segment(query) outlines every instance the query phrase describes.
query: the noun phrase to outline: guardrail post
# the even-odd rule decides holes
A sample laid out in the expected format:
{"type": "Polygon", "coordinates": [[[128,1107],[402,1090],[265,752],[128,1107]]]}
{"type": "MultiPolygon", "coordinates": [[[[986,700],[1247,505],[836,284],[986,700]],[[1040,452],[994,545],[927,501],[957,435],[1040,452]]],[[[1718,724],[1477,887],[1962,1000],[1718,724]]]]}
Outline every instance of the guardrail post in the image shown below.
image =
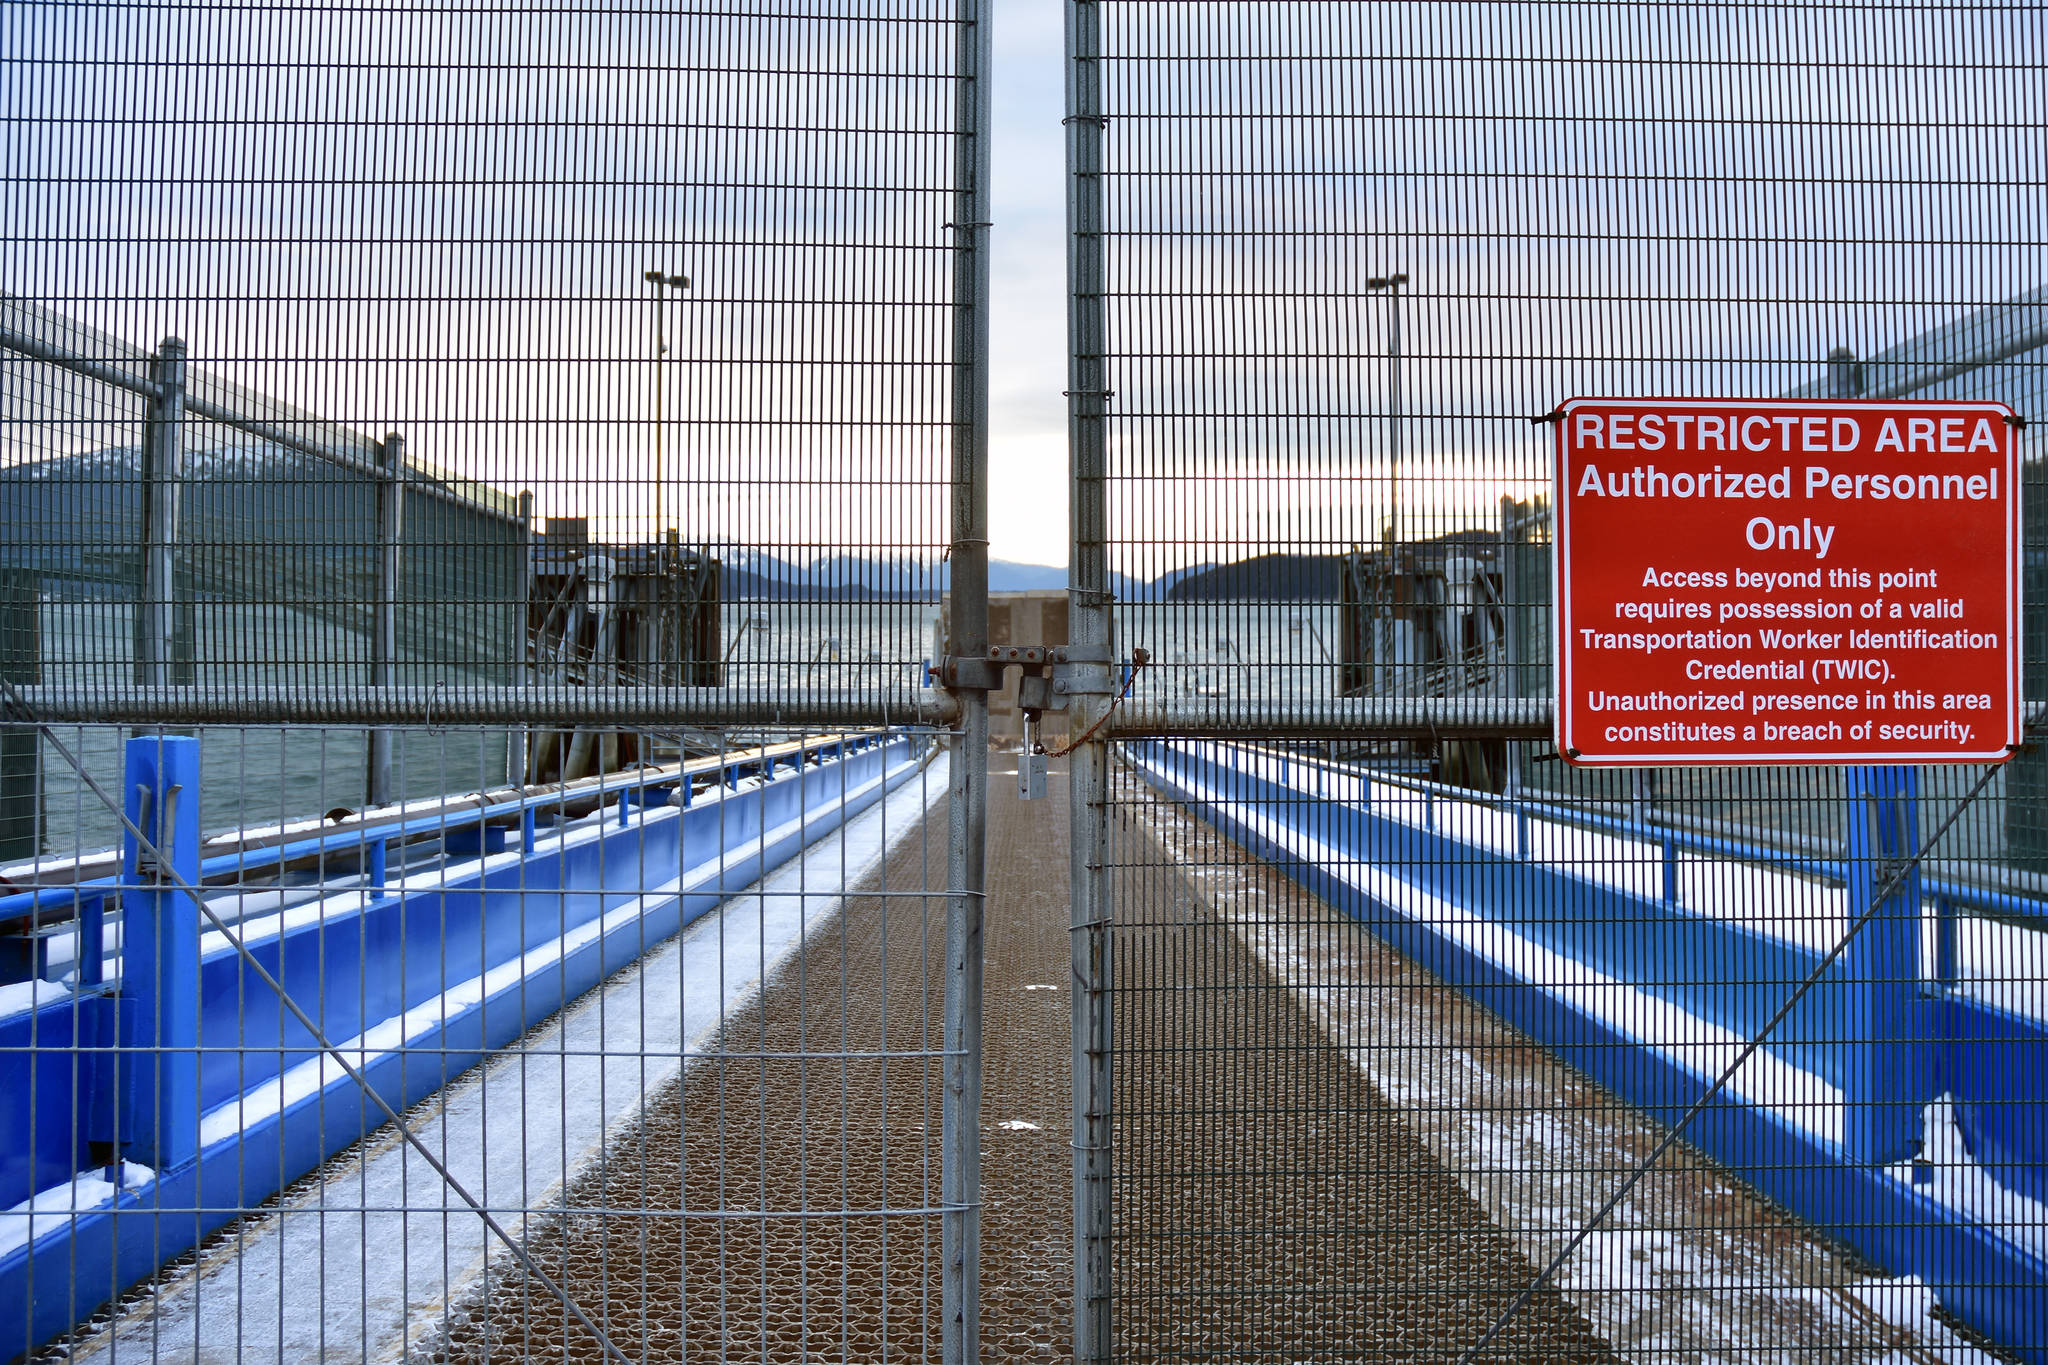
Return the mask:
{"type": "Polygon", "coordinates": [[[1943,991],[1955,989],[1959,983],[1960,969],[1960,918],[1955,896],[1943,894],[1936,898],[1937,925],[1935,939],[1935,982],[1943,991]]]}
{"type": "MultiPolygon", "coordinates": [[[[1887,1166],[1911,1158],[1921,1149],[1923,1108],[1932,1096],[1931,1056],[1918,967],[1922,876],[1913,864],[1852,939],[1840,962],[1840,987],[1845,1004],[1836,1020],[1849,1055],[1844,1068],[1844,1153],[1851,1162],[1887,1166]]],[[[1845,772],[1847,823],[1845,846],[1846,913],[1851,924],[1873,906],[1873,896],[1904,867],[1918,849],[1917,771],[1909,766],[1848,768],[1845,772]]]]}
{"type": "Polygon", "coordinates": [[[200,912],[192,898],[172,884],[171,873],[196,886],[199,873],[200,742],[197,738],[152,735],[133,738],[124,746],[124,807],[128,820],[145,833],[166,862],[158,865],[145,858],[133,832],[123,838],[123,917],[120,1046],[124,1069],[120,1093],[127,1152],[132,1159],[160,1171],[197,1156],[199,1127],[200,912]]]}
{"type": "Polygon", "coordinates": [[[175,559],[179,539],[182,468],[182,429],[185,412],[186,346],[179,338],[166,338],[151,361],[151,378],[158,392],[146,399],[140,473],[142,504],[143,557],[134,646],[137,683],[162,686],[172,681],[177,619],[175,559]]]}
{"type": "MultiPolygon", "coordinates": [[[[403,484],[404,438],[388,433],[378,448],[382,475],[376,486],[377,528],[377,596],[371,631],[371,683],[386,688],[394,684],[397,649],[397,617],[402,588],[403,484]]],[[[393,766],[394,730],[380,727],[369,732],[366,780],[366,803],[372,807],[387,805],[393,800],[393,766]]]]}

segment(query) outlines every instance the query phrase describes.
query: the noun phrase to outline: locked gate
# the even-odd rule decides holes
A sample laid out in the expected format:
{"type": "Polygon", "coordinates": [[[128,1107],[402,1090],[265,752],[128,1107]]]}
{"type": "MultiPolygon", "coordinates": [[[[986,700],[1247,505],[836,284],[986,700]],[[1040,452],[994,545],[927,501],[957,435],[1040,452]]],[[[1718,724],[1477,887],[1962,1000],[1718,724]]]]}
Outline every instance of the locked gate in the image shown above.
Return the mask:
{"type": "MultiPolygon", "coordinates": [[[[1033,95],[1065,151],[1066,382],[1069,541],[1064,610],[1002,608],[1065,638],[990,637],[990,552],[1026,513],[989,518],[991,329],[1043,302],[991,286],[1006,209],[993,151],[990,5],[165,7],[137,2],[19,8],[11,36],[0,348],[0,1360],[1806,1359],[2048,1359],[2043,772],[2031,746],[2002,768],[1575,770],[1552,745],[1551,414],[1573,395],[1998,399],[2025,417],[2048,410],[2039,6],[1065,2],[1062,65],[1033,95]]],[[[2021,433],[2029,598],[2044,543],[2039,424],[2021,433]]]]}
{"type": "Polygon", "coordinates": [[[1072,754],[1077,1359],[1955,1359],[2048,1351],[2024,1090],[2042,1066],[2036,873],[2027,750],[2006,768],[1574,770],[1551,744],[1551,412],[1574,395],[1997,399],[2030,416],[2048,391],[2039,194],[2008,218],[2001,183],[2026,161],[2025,134],[1992,108],[2040,110],[2045,88],[1989,54],[2033,45],[1999,17],[1833,7],[1187,5],[1076,0],[1066,10],[1074,635],[1147,667],[1068,712],[1089,738],[1072,754]]]}
{"type": "Polygon", "coordinates": [[[12,14],[0,355],[6,406],[0,473],[0,1091],[0,1359],[961,1359],[974,1327],[984,707],[929,687],[929,623],[946,599],[963,648],[986,633],[987,23],[966,5],[261,9],[49,6],[12,14]]]}

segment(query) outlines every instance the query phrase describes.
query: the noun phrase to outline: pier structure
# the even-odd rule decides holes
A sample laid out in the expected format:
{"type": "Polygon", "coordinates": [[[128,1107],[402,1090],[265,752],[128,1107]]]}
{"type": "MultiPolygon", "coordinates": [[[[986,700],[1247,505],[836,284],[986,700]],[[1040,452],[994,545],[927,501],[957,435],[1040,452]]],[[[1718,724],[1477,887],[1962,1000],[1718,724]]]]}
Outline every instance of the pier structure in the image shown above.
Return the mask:
{"type": "Polygon", "coordinates": [[[2039,0],[1995,6],[1063,2],[999,53],[990,1],[299,7],[46,0],[12,23],[0,430],[0,1365],[76,1360],[480,1362],[1174,1360],[2048,1362],[2047,940],[2048,290],[2041,277],[2039,0]]]}
{"type": "MultiPolygon", "coordinates": [[[[1117,1225],[1136,1248],[1116,1280],[1125,1339],[1170,1354],[1227,1342],[1278,1351],[1410,1349],[1450,1355],[1474,1341],[1567,1233],[1557,1202],[1590,1214],[1603,1183],[1557,1184],[1557,1169],[1619,1172],[1669,1118],[1639,1087],[1647,1054],[1671,1067],[1667,1106],[1734,1044],[1725,999],[1645,999],[1610,954],[1683,952],[1679,937],[1744,937],[1738,905],[1786,871],[1563,811],[1236,746],[1142,744],[1113,775],[1121,907],[1113,935],[1127,973],[1171,962],[1175,989],[1126,993],[1116,1007],[1117,1225]],[[1531,867],[1601,866],[1572,920],[1542,923],[1498,913],[1531,867]],[[1501,895],[1442,900],[1423,868],[1492,885],[1501,895]],[[1312,1125],[1275,1120],[1308,1105],[1326,1117],[1312,1125]],[[1374,1255],[1360,1260],[1356,1227],[1375,1228],[1374,1255]]],[[[935,1137],[931,1073],[907,1056],[820,1076],[811,1029],[825,1017],[849,1056],[885,1057],[930,1025],[940,954],[911,892],[929,883],[945,814],[942,773],[920,770],[781,863],[728,869],[731,891],[669,938],[658,898],[640,897],[605,916],[631,946],[593,989],[448,1084],[415,1131],[473,1192],[517,1200],[524,1248],[633,1360],[920,1353],[938,1325],[918,1201],[935,1137]],[[898,1212],[897,1218],[820,1222],[805,1211],[846,1201],[898,1212]]],[[[1957,1267],[2000,1256],[2021,1271],[2035,1248],[1983,1226],[2015,1212],[2029,1135],[2000,1135],[2010,1165],[1981,1161],[2003,1092],[1937,1105],[1923,1165],[1871,1166],[1841,1157],[1856,1100],[1812,1041],[1755,1058],[1706,1139],[1675,1150],[1516,1321],[1504,1350],[1561,1360],[1822,1343],[1844,1360],[1991,1359],[1930,1314],[1957,1267]],[[1828,1209],[1882,1210],[1885,1198],[1947,1212],[1904,1248],[1843,1247],[1828,1209]],[[1770,1198],[1770,1170],[1800,1175],[1770,1198]]],[[[593,1358],[598,1346],[446,1190],[418,1153],[388,1137],[341,1149],[272,1208],[231,1224],[72,1344],[74,1358],[114,1360],[168,1336],[211,1350],[339,1351],[463,1361],[593,1358]],[[320,1278],[292,1274],[311,1255],[332,1267],[320,1278]]],[[[1055,764],[1045,801],[1020,801],[998,758],[986,994],[983,1355],[1008,1361],[1059,1356],[1069,1340],[1056,1300],[1068,1276],[1068,945],[1062,894],[1069,775],[1055,764]]],[[[99,1209],[42,1215],[71,1236],[158,1220],[147,1175],[99,1209]]],[[[272,1123],[347,1093],[295,1086],[288,1070],[254,1101],[272,1123]]],[[[620,840],[650,815],[621,791],[576,822],[620,840]]],[[[209,1154],[250,1139],[248,1097],[201,1133],[209,1154]]],[[[1989,925],[1966,936],[1964,973],[2013,948],[1989,925]]],[[[1801,925],[1824,926],[1840,893],[1813,886],[1801,925]]],[[[2027,1085],[1999,1063],[1982,1078],[2027,1085]]],[[[2033,1312],[2010,1282],[2000,1297],[2033,1312]]]]}

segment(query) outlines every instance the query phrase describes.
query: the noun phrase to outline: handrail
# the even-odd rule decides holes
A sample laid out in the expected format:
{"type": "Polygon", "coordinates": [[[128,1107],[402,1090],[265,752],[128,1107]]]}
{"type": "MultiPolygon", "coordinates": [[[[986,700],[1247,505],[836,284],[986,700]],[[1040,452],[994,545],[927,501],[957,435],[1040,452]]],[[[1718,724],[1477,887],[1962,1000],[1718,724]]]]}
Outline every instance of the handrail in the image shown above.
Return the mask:
{"type": "MultiPolygon", "coordinates": [[[[415,814],[401,812],[367,817],[253,847],[245,843],[201,858],[200,883],[342,851],[360,851],[374,844],[403,843],[429,836],[477,827],[529,810],[568,805],[594,799],[601,806],[611,797],[679,783],[716,773],[721,786],[800,755],[804,762],[818,761],[828,750],[857,751],[881,742],[893,732],[880,729],[837,734],[761,748],[740,757],[719,756],[604,775],[571,784],[528,789],[507,800],[466,804],[490,792],[449,799],[415,814]]],[[[119,892],[125,885],[119,872],[55,886],[44,886],[0,896],[0,921],[23,918],[44,909],[69,910],[119,892]]]]}
{"type": "MultiPolygon", "coordinates": [[[[1604,815],[1554,803],[1490,793],[1390,772],[1336,765],[1311,755],[1253,745],[1238,746],[1268,758],[1283,758],[1292,764],[1341,776],[1363,778],[1509,813],[1521,812],[1576,826],[1630,835],[1656,842],[1668,841],[1678,848],[1846,881],[1850,865],[1841,857],[1779,849],[1750,841],[1696,833],[1674,824],[1645,823],[1626,817],[1604,815]]],[[[2012,918],[2048,921],[2048,899],[1948,879],[1922,876],[1921,900],[2012,918]]]]}

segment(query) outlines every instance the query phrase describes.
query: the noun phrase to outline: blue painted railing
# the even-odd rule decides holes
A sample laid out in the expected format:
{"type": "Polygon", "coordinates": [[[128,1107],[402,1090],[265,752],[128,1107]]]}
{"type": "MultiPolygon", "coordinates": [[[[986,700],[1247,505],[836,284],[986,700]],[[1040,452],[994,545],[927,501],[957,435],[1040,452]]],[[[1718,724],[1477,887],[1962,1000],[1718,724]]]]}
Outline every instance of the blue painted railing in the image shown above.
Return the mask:
{"type": "MultiPolygon", "coordinates": [[[[599,803],[591,814],[541,827],[564,797],[551,793],[303,839],[201,859],[198,739],[150,737],[131,741],[124,780],[129,816],[190,884],[321,855],[347,856],[370,870],[295,910],[242,921],[236,934],[394,1110],[416,1103],[916,774],[925,740],[877,732],[734,760],[701,772],[658,771],[576,788],[576,804],[599,803]],[[404,876],[395,876],[386,849],[413,852],[404,876]]],[[[0,1018],[0,1203],[0,1210],[124,1160],[155,1172],[107,1206],[56,1219],[45,1236],[0,1252],[0,1348],[11,1357],[48,1341],[209,1234],[383,1124],[382,1111],[345,1078],[324,1079],[314,1039],[184,893],[143,863],[131,835],[118,874],[88,888],[28,892],[0,901],[0,913],[23,915],[85,905],[76,986],[0,1018]],[[117,975],[98,981],[105,901],[118,897],[123,923],[117,975]],[[287,1087],[297,1066],[315,1081],[287,1087]]]]}
{"type": "MultiPolygon", "coordinates": [[[[1478,951],[1443,906],[1651,995],[1737,1036],[1753,1035],[1820,960],[1819,951],[1677,903],[1674,849],[1840,876],[1848,916],[1859,915],[1881,883],[1877,868],[1913,850],[1913,772],[1905,769],[1851,770],[1844,858],[1821,860],[1658,827],[1487,797],[1216,741],[1145,741],[1125,745],[1125,755],[1144,778],[1403,952],[1659,1121],[1674,1122],[1711,1082],[1679,1048],[1660,1047],[1503,952],[1478,951]],[[1608,832],[1664,846],[1662,876],[1603,876],[1614,869],[1531,862],[1527,820],[1608,832]],[[1463,833],[1437,806],[1498,809],[1520,829],[1504,850],[1463,833]],[[1408,811],[1374,809],[1373,786],[1402,788],[1408,811]]],[[[1893,1169],[1918,1149],[1925,1102],[1949,1094],[1967,1147],[1991,1178],[2028,1198],[2048,1198],[2047,1021],[2022,1018],[1956,992],[1953,925],[1943,931],[1937,976],[1921,977],[1918,958],[1922,905],[1951,920],[1958,906],[2013,912],[2014,897],[1912,874],[1875,910],[1866,929],[1776,1030],[1766,1052],[1837,1087],[1843,1099],[1832,1137],[1775,1109],[1727,1094],[1689,1124],[1687,1139],[1760,1190],[1895,1273],[1921,1276],[1950,1311],[2031,1360],[2048,1362],[2048,1262],[1975,1214],[1948,1206],[1893,1169]]]]}

